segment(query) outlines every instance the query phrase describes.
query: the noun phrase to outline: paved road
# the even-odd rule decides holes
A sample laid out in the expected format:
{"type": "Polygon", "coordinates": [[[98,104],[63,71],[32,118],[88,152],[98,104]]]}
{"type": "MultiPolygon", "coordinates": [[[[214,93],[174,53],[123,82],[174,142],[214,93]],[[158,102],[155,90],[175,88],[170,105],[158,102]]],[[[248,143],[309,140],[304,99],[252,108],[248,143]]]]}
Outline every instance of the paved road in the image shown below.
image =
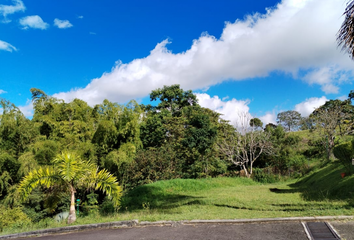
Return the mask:
{"type": "Polygon", "coordinates": [[[187,225],[178,225],[173,227],[167,226],[155,226],[113,229],[105,229],[93,230],[57,235],[49,235],[29,239],[42,240],[62,240],[66,239],[81,240],[137,240],[158,240],[162,239],[175,240],[215,240],[235,240],[239,239],[245,240],[249,239],[256,240],[273,240],[277,239],[282,240],[306,240],[308,239],[301,223],[297,222],[287,222],[283,223],[275,223],[231,224],[209,224],[187,225]]]}
{"type": "Polygon", "coordinates": [[[342,239],[349,240],[354,240],[354,222],[352,221],[347,222],[343,221],[339,222],[330,222],[333,227],[339,234],[342,238],[342,239]]]}

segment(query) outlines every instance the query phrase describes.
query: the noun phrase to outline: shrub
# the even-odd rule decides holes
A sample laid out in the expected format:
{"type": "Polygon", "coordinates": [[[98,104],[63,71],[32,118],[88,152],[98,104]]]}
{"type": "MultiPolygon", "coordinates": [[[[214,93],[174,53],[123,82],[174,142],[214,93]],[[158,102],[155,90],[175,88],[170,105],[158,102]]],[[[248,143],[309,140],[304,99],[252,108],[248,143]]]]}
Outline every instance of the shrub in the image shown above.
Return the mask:
{"type": "Polygon", "coordinates": [[[114,206],[113,202],[106,197],[104,201],[103,202],[100,207],[100,211],[101,215],[105,216],[111,214],[115,213],[116,212],[116,208],[114,206]]]}
{"type": "Polygon", "coordinates": [[[279,181],[280,180],[279,176],[271,173],[266,172],[265,169],[255,168],[253,170],[253,174],[252,176],[253,180],[262,183],[274,183],[279,181]]]}
{"type": "Polygon", "coordinates": [[[353,174],[353,171],[352,160],[354,156],[354,148],[353,143],[354,145],[354,139],[353,141],[349,141],[338,145],[334,148],[333,152],[335,157],[339,160],[341,164],[345,167],[347,175],[348,174],[353,174]]]}
{"type": "Polygon", "coordinates": [[[306,157],[302,155],[296,154],[297,155],[290,156],[288,162],[288,169],[292,171],[293,172],[301,173],[301,174],[305,172],[308,167],[307,161],[306,157]]]}
{"type": "Polygon", "coordinates": [[[0,206],[1,217],[0,220],[0,231],[7,227],[20,227],[31,223],[30,219],[27,216],[21,209],[22,208],[12,208],[14,209],[3,207],[5,206],[0,206]]]}

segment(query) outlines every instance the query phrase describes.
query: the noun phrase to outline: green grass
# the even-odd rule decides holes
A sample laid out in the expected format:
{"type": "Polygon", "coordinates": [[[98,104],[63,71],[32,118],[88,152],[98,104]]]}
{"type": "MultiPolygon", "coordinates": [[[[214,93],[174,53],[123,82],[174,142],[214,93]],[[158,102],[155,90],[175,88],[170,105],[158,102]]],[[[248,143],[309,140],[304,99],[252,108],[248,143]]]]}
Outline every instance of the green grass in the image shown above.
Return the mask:
{"type": "MultiPolygon", "coordinates": [[[[107,216],[93,216],[79,217],[75,224],[80,224],[127,220],[137,219],[141,221],[174,220],[209,219],[269,218],[280,217],[342,215],[353,215],[354,200],[354,176],[341,178],[340,174],[344,169],[336,163],[331,163],[325,167],[315,171],[298,181],[290,181],[271,184],[261,184],[245,178],[220,178],[191,180],[193,179],[178,179],[158,182],[141,186],[127,193],[122,200],[122,205],[119,214],[107,216]]],[[[25,226],[21,228],[12,228],[4,229],[4,234],[22,231],[27,231],[42,228],[65,226],[65,223],[55,223],[50,219],[30,226],[25,226]]]]}

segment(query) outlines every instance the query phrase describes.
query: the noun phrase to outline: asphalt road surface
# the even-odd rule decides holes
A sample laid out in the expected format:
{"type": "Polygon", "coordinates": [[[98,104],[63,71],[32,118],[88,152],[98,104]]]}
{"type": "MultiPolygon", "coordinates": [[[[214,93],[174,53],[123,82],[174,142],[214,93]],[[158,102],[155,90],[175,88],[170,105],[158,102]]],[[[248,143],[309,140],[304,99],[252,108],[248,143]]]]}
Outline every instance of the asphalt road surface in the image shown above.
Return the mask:
{"type": "Polygon", "coordinates": [[[153,240],[167,239],[170,240],[206,240],[210,239],[225,240],[235,240],[240,239],[245,240],[249,239],[260,240],[273,240],[277,239],[284,240],[306,240],[308,239],[301,223],[299,222],[285,222],[281,223],[263,223],[227,224],[207,224],[189,225],[163,226],[153,226],[128,228],[106,229],[100,229],[56,235],[48,235],[40,237],[31,238],[29,239],[44,240],[62,240],[66,239],[81,240],[153,240]]]}

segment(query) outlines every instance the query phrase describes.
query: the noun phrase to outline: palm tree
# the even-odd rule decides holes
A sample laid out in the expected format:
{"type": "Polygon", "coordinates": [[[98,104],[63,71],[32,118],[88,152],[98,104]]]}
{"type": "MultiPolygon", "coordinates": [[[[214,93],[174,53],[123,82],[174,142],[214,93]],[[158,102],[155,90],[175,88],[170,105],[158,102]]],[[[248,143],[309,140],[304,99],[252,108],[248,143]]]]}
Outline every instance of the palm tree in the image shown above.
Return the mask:
{"type": "Polygon", "coordinates": [[[341,46],[343,51],[347,51],[350,55],[351,58],[354,59],[354,0],[350,0],[352,1],[349,1],[343,15],[345,15],[345,19],[340,28],[337,34],[337,38],[338,46],[341,46]]]}
{"type": "Polygon", "coordinates": [[[71,202],[68,220],[68,224],[72,223],[76,220],[75,205],[75,197],[76,189],[81,188],[101,190],[107,194],[113,201],[117,207],[119,204],[122,190],[118,183],[116,178],[105,169],[99,171],[97,166],[89,161],[83,161],[78,155],[71,153],[64,152],[58,155],[53,161],[53,167],[40,168],[29,173],[19,184],[19,191],[23,199],[27,198],[33,189],[39,185],[43,186],[47,188],[58,186],[70,194],[71,198],[71,202]]]}

